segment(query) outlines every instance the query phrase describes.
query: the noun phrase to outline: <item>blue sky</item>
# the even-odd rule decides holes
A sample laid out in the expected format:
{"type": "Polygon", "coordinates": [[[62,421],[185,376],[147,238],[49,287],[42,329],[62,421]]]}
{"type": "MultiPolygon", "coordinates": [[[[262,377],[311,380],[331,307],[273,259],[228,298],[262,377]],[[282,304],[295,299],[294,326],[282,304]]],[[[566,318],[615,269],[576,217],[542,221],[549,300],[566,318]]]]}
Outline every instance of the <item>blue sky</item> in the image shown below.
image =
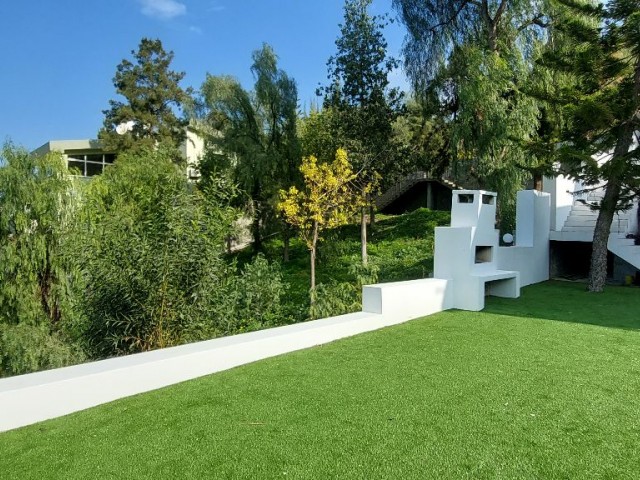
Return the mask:
{"type": "MultiPolygon", "coordinates": [[[[0,140],[9,139],[31,150],[50,140],[95,138],[109,100],[116,97],[112,81],[118,63],[137,47],[142,37],[159,38],[166,49],[175,51],[173,69],[187,73],[182,85],[199,88],[207,73],[234,75],[248,89],[252,88],[253,80],[250,72],[251,54],[265,42],[270,44],[279,56],[279,66],[297,80],[301,108],[307,107],[315,98],[314,91],[318,84],[326,80],[326,61],[335,51],[335,44],[343,14],[343,0],[31,0],[27,1],[1,0],[0,17],[3,21],[0,37],[3,67],[0,77],[0,140]]],[[[398,57],[404,33],[400,24],[396,23],[385,30],[390,54],[398,57]]],[[[391,0],[374,0],[371,13],[391,12],[391,0]]],[[[402,72],[394,72],[391,81],[396,85],[407,86],[402,72]]]]}

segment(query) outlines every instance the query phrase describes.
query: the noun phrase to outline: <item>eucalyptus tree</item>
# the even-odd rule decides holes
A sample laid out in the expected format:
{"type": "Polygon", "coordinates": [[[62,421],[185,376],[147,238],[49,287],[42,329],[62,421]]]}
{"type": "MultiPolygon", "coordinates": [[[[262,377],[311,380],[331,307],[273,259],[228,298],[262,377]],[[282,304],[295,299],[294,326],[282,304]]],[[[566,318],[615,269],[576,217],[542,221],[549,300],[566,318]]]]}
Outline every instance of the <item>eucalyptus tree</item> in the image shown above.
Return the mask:
{"type": "MultiPolygon", "coordinates": [[[[208,149],[202,166],[205,177],[215,172],[228,171],[248,197],[254,218],[252,230],[255,248],[260,250],[264,232],[274,225],[274,208],[278,190],[296,183],[299,177],[298,167],[301,161],[300,149],[297,134],[297,87],[295,81],[277,66],[277,57],[270,45],[264,44],[262,48],[254,52],[251,70],[255,78],[254,92],[248,92],[233,77],[208,75],[201,89],[202,99],[199,122],[208,139],[208,149]]],[[[290,234],[285,228],[284,239],[287,245],[290,234]]]]}
{"type": "MultiPolygon", "coordinates": [[[[387,43],[382,32],[388,21],[387,16],[371,15],[368,10],[373,0],[346,0],[344,7],[344,23],[340,25],[340,34],[335,43],[338,52],[327,61],[329,85],[318,89],[318,93],[324,96],[324,108],[332,110],[332,117],[337,120],[331,124],[334,136],[343,148],[347,149],[354,168],[360,171],[360,177],[363,182],[362,192],[367,191],[372,182],[387,167],[392,156],[392,125],[401,108],[402,96],[398,89],[389,87],[389,74],[398,67],[397,61],[387,55],[387,43]]],[[[366,265],[367,259],[366,207],[362,208],[361,219],[362,260],[366,265]]],[[[320,152],[310,152],[316,155],[320,152]]]]}
{"type": "Polygon", "coordinates": [[[123,96],[125,101],[109,100],[110,108],[103,111],[105,117],[103,126],[98,135],[106,150],[120,153],[131,149],[154,148],[161,144],[172,148],[175,152],[173,161],[180,162],[181,158],[176,152],[186,138],[187,119],[178,117],[177,113],[189,102],[191,90],[181,88],[180,83],[186,74],[171,69],[174,53],[165,51],[160,40],[143,38],[140,43],[137,51],[132,51],[133,61],[125,59],[118,65],[113,81],[117,94],[123,96]]]}
{"type": "Polygon", "coordinates": [[[559,72],[569,79],[549,96],[548,101],[561,106],[565,122],[561,127],[559,138],[562,142],[555,151],[557,159],[566,173],[580,179],[587,186],[596,186],[604,181],[605,193],[599,207],[599,213],[595,228],[588,289],[597,293],[603,290],[606,280],[607,248],[611,224],[616,210],[628,206],[631,199],[637,196],[640,189],[640,150],[639,146],[640,116],[640,2],[636,0],[612,0],[605,5],[592,1],[555,0],[554,28],[565,38],[559,48],[549,48],[540,63],[554,72],[559,72]],[[608,154],[603,162],[595,159],[603,154],[608,154]]]}
{"type": "Polygon", "coordinates": [[[450,127],[450,142],[452,163],[459,175],[486,188],[496,189],[501,195],[501,212],[503,227],[511,223],[516,190],[522,186],[527,177],[526,168],[538,168],[538,161],[522,145],[536,135],[539,113],[538,102],[525,92],[537,43],[543,40],[548,20],[545,0],[394,0],[393,4],[407,29],[404,51],[406,71],[411,79],[418,98],[437,100],[450,127]]]}

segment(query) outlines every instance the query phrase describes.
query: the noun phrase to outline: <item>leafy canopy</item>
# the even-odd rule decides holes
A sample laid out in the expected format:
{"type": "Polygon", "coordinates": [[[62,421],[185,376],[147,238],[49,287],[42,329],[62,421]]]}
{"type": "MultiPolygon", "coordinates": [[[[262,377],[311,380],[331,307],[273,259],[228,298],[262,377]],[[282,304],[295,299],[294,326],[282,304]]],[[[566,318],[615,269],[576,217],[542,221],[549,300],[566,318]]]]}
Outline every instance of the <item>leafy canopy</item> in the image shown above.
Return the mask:
{"type": "Polygon", "coordinates": [[[72,339],[74,320],[70,283],[74,269],[70,257],[65,254],[70,223],[75,210],[75,192],[73,182],[66,169],[65,162],[60,154],[33,155],[7,142],[0,152],[0,376],[24,373],[40,369],[64,366],[83,359],[82,352],[72,339]]]}
{"type": "Polygon", "coordinates": [[[202,87],[202,103],[199,113],[201,129],[208,136],[208,149],[202,164],[203,176],[214,175],[224,172],[231,176],[246,195],[254,217],[253,230],[254,246],[259,249],[264,232],[273,229],[274,205],[278,190],[297,182],[300,151],[297,129],[297,87],[294,79],[277,67],[277,55],[269,45],[265,44],[252,54],[253,62],[251,69],[255,79],[254,92],[247,92],[234,77],[208,75],[202,87]]]}
{"type": "Polygon", "coordinates": [[[398,65],[397,61],[387,55],[387,43],[382,32],[388,21],[386,16],[371,15],[368,11],[372,0],[346,0],[344,7],[344,21],[340,26],[340,35],[335,41],[337,52],[327,61],[329,85],[318,89],[318,95],[324,94],[324,108],[333,110],[332,114],[337,121],[331,123],[333,130],[332,135],[337,138],[337,143],[348,151],[352,162],[360,168],[365,167],[363,173],[380,171],[389,155],[389,143],[392,131],[391,124],[399,113],[402,96],[398,89],[389,87],[389,75],[398,65]]]}
{"type": "Polygon", "coordinates": [[[224,192],[216,192],[206,195],[188,183],[180,168],[171,163],[171,154],[162,148],[122,155],[116,164],[90,183],[85,193],[74,240],[77,244],[92,246],[79,251],[78,260],[83,272],[83,281],[77,285],[83,300],[82,307],[87,323],[85,333],[94,355],[103,356],[148,350],[178,344],[187,340],[213,336],[226,330],[223,313],[218,310],[219,300],[233,276],[223,257],[224,241],[236,213],[224,200],[224,192]]]}
{"type": "Polygon", "coordinates": [[[326,229],[330,229],[347,224],[358,209],[360,205],[357,192],[354,188],[354,182],[358,174],[352,170],[345,150],[339,148],[332,163],[319,163],[316,157],[312,156],[304,158],[300,170],[303,176],[304,190],[299,190],[294,186],[290,187],[288,191],[280,190],[281,201],[278,205],[278,209],[288,223],[298,228],[301,237],[310,249],[314,246],[314,235],[326,229]]]}
{"type": "Polygon", "coordinates": [[[119,153],[133,149],[154,148],[159,145],[164,145],[174,150],[174,161],[180,162],[177,150],[185,140],[187,121],[183,118],[179,118],[177,114],[189,100],[191,91],[179,86],[186,73],[170,70],[174,54],[165,51],[160,40],[143,38],[140,43],[137,51],[132,51],[133,61],[125,59],[118,65],[113,82],[116,89],[116,93],[124,97],[125,101],[109,100],[110,108],[102,112],[105,114],[104,125],[98,135],[105,149],[119,153]],[[128,124],[128,129],[123,133],[117,132],[115,127],[128,124]]]}

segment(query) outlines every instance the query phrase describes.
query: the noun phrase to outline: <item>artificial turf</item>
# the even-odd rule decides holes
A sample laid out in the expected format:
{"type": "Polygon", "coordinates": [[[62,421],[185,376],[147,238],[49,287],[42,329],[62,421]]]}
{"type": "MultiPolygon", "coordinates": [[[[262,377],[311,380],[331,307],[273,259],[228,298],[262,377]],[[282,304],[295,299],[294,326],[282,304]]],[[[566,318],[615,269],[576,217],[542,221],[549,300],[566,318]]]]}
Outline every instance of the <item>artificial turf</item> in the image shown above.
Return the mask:
{"type": "Polygon", "coordinates": [[[554,479],[638,478],[640,470],[640,291],[635,288],[610,288],[603,294],[587,294],[582,284],[549,282],[523,289],[522,298],[515,300],[489,298],[484,312],[450,311],[300,352],[296,352],[116,402],[65,417],[0,434],[0,478],[280,478],[301,479],[511,478],[554,479]]]}

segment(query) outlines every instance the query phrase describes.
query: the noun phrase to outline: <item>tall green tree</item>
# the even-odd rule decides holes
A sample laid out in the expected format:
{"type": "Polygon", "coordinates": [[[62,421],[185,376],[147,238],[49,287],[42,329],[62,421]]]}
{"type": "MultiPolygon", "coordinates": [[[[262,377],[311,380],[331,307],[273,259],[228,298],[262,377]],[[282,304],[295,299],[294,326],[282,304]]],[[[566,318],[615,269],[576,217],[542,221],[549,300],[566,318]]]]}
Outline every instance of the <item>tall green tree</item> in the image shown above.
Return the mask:
{"type": "Polygon", "coordinates": [[[137,51],[132,51],[133,61],[125,59],[118,65],[113,82],[117,94],[124,97],[124,101],[118,100],[109,100],[110,108],[104,111],[104,125],[98,135],[103,144],[104,149],[119,153],[134,149],[155,148],[161,144],[174,150],[174,161],[180,162],[181,158],[177,153],[179,147],[185,141],[187,121],[178,115],[190,98],[191,89],[184,89],[179,85],[186,73],[173,71],[171,65],[174,56],[173,52],[165,52],[160,39],[142,38],[137,51]]]}
{"type": "Polygon", "coordinates": [[[0,376],[65,365],[79,358],[79,352],[69,340],[68,329],[74,321],[69,283],[73,266],[64,252],[64,244],[74,210],[74,188],[62,156],[56,152],[41,156],[33,155],[10,144],[5,144],[0,153],[0,376]]]}
{"type": "Polygon", "coordinates": [[[458,176],[467,184],[497,190],[500,195],[500,212],[502,228],[512,229],[515,209],[515,193],[529,177],[527,170],[536,170],[540,161],[523,147],[537,133],[539,113],[538,102],[524,92],[530,76],[536,43],[543,39],[547,20],[546,0],[453,0],[394,0],[394,5],[407,29],[404,51],[406,70],[412,80],[417,96],[427,102],[436,102],[450,128],[451,161],[458,176]]]}
{"type": "MultiPolygon", "coordinates": [[[[299,180],[300,149],[297,134],[297,89],[295,81],[277,66],[277,57],[270,45],[264,44],[262,48],[254,52],[251,70],[255,79],[254,92],[247,92],[233,77],[208,75],[201,89],[203,104],[199,119],[208,135],[208,150],[203,163],[205,177],[210,172],[229,171],[240,187],[248,196],[254,220],[252,228],[255,249],[260,250],[264,233],[274,229],[275,215],[274,210],[278,189],[295,183],[299,180]]],[[[284,230],[284,240],[287,245],[290,234],[289,230],[284,230]]]]}
{"type": "Polygon", "coordinates": [[[640,184],[640,153],[638,133],[640,129],[640,2],[636,0],[612,0],[605,5],[590,1],[557,0],[553,27],[565,37],[561,48],[549,48],[540,63],[570,77],[571,81],[556,89],[549,98],[554,104],[562,106],[566,124],[562,126],[560,137],[562,142],[556,152],[556,157],[565,172],[581,180],[586,185],[596,186],[604,182],[605,193],[600,205],[594,235],[588,289],[594,292],[602,291],[606,281],[607,248],[611,225],[616,210],[628,205],[630,199],[637,194],[640,184]],[[597,161],[605,154],[604,161],[597,161]]]}
{"type": "Polygon", "coordinates": [[[393,124],[393,141],[395,148],[395,154],[392,165],[387,169],[385,174],[386,186],[392,185],[407,175],[420,171],[426,172],[435,178],[443,175],[449,164],[448,157],[450,149],[449,144],[450,139],[449,126],[442,116],[436,114],[411,97],[405,104],[405,111],[396,120],[393,124]]]}
{"type": "MultiPolygon", "coordinates": [[[[340,25],[340,34],[335,43],[338,52],[327,61],[329,85],[318,89],[318,93],[324,95],[324,108],[331,108],[335,119],[333,134],[347,151],[355,168],[360,171],[360,177],[367,186],[382,172],[392,156],[392,124],[400,110],[402,96],[398,89],[389,87],[389,74],[398,66],[397,61],[387,55],[387,43],[382,32],[388,20],[386,16],[371,15],[368,10],[373,0],[346,0],[344,7],[344,23],[340,25]]],[[[363,207],[361,214],[361,239],[363,264],[367,263],[367,207],[363,207]]]]}

